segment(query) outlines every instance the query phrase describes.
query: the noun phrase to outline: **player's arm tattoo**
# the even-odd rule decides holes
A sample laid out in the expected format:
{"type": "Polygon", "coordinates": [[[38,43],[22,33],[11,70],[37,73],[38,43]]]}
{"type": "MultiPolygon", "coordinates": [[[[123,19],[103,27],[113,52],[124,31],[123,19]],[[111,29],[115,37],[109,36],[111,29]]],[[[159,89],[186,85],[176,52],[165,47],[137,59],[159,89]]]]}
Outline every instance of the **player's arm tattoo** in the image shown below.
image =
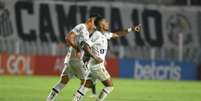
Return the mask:
{"type": "Polygon", "coordinates": [[[127,35],[129,31],[127,30],[129,29],[126,29],[121,31],[115,32],[113,34],[114,39],[116,37],[121,37],[127,35]]]}
{"type": "Polygon", "coordinates": [[[112,36],[113,38],[117,37],[121,37],[126,35],[130,32],[132,31],[136,32],[140,32],[141,28],[141,24],[139,24],[139,25],[131,27],[122,31],[116,32],[114,32],[112,36]]]}

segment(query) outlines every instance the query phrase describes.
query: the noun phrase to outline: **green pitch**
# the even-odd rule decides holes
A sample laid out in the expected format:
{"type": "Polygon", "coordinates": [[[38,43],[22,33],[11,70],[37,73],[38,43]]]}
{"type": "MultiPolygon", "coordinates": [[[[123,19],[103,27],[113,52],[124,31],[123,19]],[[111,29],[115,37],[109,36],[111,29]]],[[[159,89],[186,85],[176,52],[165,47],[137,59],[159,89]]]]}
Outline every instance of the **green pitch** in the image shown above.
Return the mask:
{"type": "MultiPolygon", "coordinates": [[[[106,101],[201,101],[201,82],[185,81],[149,81],[143,80],[145,81],[126,79],[113,79],[115,87],[114,91],[110,94],[106,101]]],[[[56,83],[59,78],[57,77],[48,77],[28,76],[0,76],[0,101],[45,101],[46,98],[49,92],[51,87],[56,83]]],[[[75,92],[79,85],[79,81],[75,79],[74,78],[60,94],[57,98],[56,101],[71,101],[73,96],[72,96],[74,92],[75,92]]],[[[90,98],[89,97],[90,93],[85,97],[84,101],[95,101],[94,99],[90,98]]],[[[99,82],[98,85],[98,91],[99,93],[102,87],[102,86],[99,82]]]]}

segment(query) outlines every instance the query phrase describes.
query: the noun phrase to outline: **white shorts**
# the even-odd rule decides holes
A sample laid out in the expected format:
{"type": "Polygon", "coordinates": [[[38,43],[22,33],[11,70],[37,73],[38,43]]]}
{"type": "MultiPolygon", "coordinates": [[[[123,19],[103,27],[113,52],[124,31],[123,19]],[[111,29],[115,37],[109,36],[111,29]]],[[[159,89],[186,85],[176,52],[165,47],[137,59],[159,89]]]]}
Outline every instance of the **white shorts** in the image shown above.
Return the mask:
{"type": "Polygon", "coordinates": [[[68,47],[67,50],[66,55],[64,60],[64,64],[67,64],[69,62],[71,55],[72,51],[72,47],[68,47]]]}
{"type": "Polygon", "coordinates": [[[82,60],[78,59],[70,59],[68,63],[66,64],[65,65],[65,66],[61,75],[62,76],[68,76],[68,78],[73,78],[71,77],[75,76],[79,79],[83,79],[87,78],[87,77],[89,73],[89,69],[88,71],[84,66],[84,64],[82,60]]]}
{"type": "Polygon", "coordinates": [[[94,70],[92,65],[92,67],[88,67],[90,68],[90,77],[87,78],[91,80],[94,82],[96,82],[97,79],[101,81],[103,81],[107,80],[111,78],[110,74],[109,74],[104,65],[105,64],[99,64],[97,68],[96,66],[94,70]]]}

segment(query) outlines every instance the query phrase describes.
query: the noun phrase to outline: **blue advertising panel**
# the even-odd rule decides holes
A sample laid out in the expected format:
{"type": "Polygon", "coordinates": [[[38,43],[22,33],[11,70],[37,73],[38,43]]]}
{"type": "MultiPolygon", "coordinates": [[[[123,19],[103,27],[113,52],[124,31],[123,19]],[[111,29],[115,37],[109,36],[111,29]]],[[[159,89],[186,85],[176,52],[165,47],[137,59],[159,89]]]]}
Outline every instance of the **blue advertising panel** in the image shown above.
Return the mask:
{"type": "Polygon", "coordinates": [[[189,61],[184,61],[180,62],[180,61],[160,60],[143,60],[125,59],[121,59],[119,60],[120,72],[120,77],[127,78],[143,79],[164,80],[195,80],[196,78],[196,65],[189,61]]]}

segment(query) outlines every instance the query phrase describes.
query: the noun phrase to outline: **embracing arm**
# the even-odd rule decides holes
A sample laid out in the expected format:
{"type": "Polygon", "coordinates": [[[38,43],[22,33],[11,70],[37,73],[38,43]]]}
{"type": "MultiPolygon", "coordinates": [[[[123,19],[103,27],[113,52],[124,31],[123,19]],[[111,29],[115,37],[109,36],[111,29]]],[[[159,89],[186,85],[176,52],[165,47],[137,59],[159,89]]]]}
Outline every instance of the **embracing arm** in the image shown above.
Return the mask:
{"type": "Polygon", "coordinates": [[[83,41],[82,43],[81,41],[81,45],[82,49],[86,52],[86,54],[90,55],[90,57],[94,58],[97,63],[100,63],[104,61],[93,53],[90,47],[87,43],[83,41]]]}

